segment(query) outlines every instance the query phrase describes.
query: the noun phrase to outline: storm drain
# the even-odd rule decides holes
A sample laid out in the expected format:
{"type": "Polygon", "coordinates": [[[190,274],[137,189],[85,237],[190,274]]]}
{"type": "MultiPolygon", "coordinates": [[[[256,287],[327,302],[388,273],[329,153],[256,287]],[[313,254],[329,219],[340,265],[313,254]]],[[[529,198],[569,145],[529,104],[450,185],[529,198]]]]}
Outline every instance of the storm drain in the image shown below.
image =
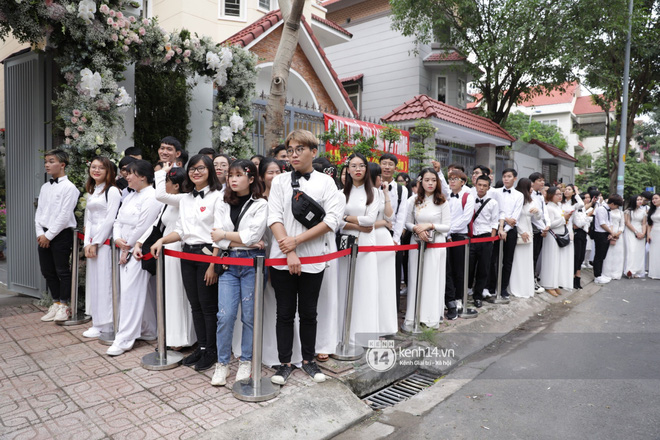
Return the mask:
{"type": "Polygon", "coordinates": [[[372,409],[377,410],[393,406],[417,394],[424,389],[432,385],[437,380],[433,377],[419,373],[415,373],[407,377],[386,387],[367,397],[364,400],[372,409]]]}

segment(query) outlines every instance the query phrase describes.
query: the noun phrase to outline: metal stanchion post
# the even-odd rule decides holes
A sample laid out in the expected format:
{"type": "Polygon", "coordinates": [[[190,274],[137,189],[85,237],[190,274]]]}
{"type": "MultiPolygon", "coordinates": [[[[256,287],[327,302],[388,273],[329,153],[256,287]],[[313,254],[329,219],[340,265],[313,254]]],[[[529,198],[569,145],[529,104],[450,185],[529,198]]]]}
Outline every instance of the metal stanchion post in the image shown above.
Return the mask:
{"type": "Polygon", "coordinates": [[[90,321],[91,317],[86,316],[83,314],[79,314],[78,309],[78,290],[79,284],[78,279],[79,257],[79,247],[78,230],[73,230],[73,245],[71,278],[71,296],[70,300],[71,316],[69,320],[65,321],[55,321],[57,324],[67,326],[83,324],[90,321]]]}
{"type": "Polygon", "coordinates": [[[468,242],[465,246],[464,265],[464,271],[463,294],[463,305],[458,317],[465,319],[477,318],[478,313],[475,309],[467,308],[468,294],[469,268],[470,241],[468,237],[468,242]]]}
{"type": "Polygon", "coordinates": [[[273,399],[279,394],[280,387],[273,385],[269,378],[264,378],[261,373],[262,359],[263,335],[263,302],[265,263],[265,256],[258,256],[254,258],[254,265],[256,270],[254,300],[253,348],[252,357],[252,366],[251,377],[247,380],[235,383],[232,389],[233,394],[237,399],[250,402],[258,402],[273,399]]]}
{"type": "Polygon", "coordinates": [[[164,249],[162,249],[160,257],[157,260],[157,285],[156,289],[157,293],[157,320],[158,342],[157,351],[148,354],[142,357],[141,366],[148,370],[153,370],[157,371],[171,369],[177,367],[183,358],[183,354],[173,351],[168,351],[166,344],[165,302],[165,297],[164,292],[165,288],[164,269],[164,259],[165,261],[164,249]]]}
{"type": "Polygon", "coordinates": [[[502,279],[503,257],[503,240],[500,239],[499,243],[498,262],[497,291],[496,289],[497,295],[493,298],[494,297],[487,298],[487,302],[494,304],[507,304],[511,301],[506,298],[501,298],[501,285],[502,279]]]}
{"type": "Polygon", "coordinates": [[[360,359],[365,351],[362,347],[350,344],[350,330],[352,315],[355,276],[358,253],[358,244],[354,243],[351,249],[348,278],[348,285],[345,306],[345,316],[342,337],[342,339],[337,346],[336,352],[330,356],[337,360],[346,361],[350,361],[360,359]]]}
{"type": "Polygon", "coordinates": [[[99,343],[103,345],[111,346],[114,341],[116,331],[119,325],[119,281],[118,258],[118,254],[119,250],[115,247],[114,239],[110,239],[111,256],[112,290],[113,323],[113,328],[111,332],[102,332],[98,339],[99,343]]]}
{"type": "MultiPolygon", "coordinates": [[[[423,277],[424,256],[427,244],[425,241],[420,241],[419,246],[417,267],[416,282],[414,321],[413,327],[406,326],[405,321],[401,328],[401,332],[409,335],[420,334],[423,332],[420,325],[421,315],[421,297],[423,277]]],[[[444,291],[440,294],[444,295],[444,291]]]]}

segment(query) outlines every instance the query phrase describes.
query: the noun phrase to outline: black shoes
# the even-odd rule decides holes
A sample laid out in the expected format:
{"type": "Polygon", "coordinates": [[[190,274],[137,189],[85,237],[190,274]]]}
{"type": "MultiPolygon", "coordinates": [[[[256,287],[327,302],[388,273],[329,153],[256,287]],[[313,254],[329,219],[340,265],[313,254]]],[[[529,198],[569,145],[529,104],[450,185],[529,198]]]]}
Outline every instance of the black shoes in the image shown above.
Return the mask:
{"type": "Polygon", "coordinates": [[[202,350],[202,354],[199,360],[195,364],[194,369],[199,372],[207,370],[214,367],[217,360],[217,353],[215,350],[211,350],[205,349],[207,350],[202,350]]]}
{"type": "Polygon", "coordinates": [[[456,308],[448,308],[447,313],[447,319],[450,320],[456,320],[458,317],[458,313],[456,308]]]}
{"type": "Polygon", "coordinates": [[[510,294],[509,294],[508,290],[504,290],[501,295],[501,298],[505,299],[509,299],[510,298],[510,294]]]}
{"type": "Polygon", "coordinates": [[[278,385],[284,385],[295,367],[292,365],[288,365],[284,364],[277,367],[276,373],[271,377],[271,382],[278,385]]]}
{"type": "Polygon", "coordinates": [[[193,366],[201,359],[203,352],[200,347],[198,347],[189,355],[185,357],[182,361],[182,365],[191,367],[193,366]]]}
{"type": "Polygon", "coordinates": [[[574,277],[574,279],[573,288],[577,290],[581,289],[581,278],[579,277],[574,277]]]}
{"type": "Polygon", "coordinates": [[[483,305],[482,300],[480,299],[474,299],[474,304],[476,308],[481,308],[483,305]]]}
{"type": "Polygon", "coordinates": [[[306,372],[315,382],[323,382],[326,380],[326,376],[322,373],[315,361],[311,361],[302,364],[302,370],[306,372]]]}

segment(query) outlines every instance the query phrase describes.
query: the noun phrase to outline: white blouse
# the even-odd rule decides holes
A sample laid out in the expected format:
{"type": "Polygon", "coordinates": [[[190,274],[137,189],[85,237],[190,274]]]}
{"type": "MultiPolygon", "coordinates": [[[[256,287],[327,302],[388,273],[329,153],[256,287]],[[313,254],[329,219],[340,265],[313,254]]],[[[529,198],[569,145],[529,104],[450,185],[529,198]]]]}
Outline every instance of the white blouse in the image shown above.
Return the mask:
{"type": "Polygon", "coordinates": [[[137,241],[156,220],[163,205],[155,199],[155,188],[148,186],[137,192],[132,192],[124,199],[113,228],[113,236],[115,241],[119,239],[124,239],[128,245],[132,248],[137,241]]]}
{"type": "MultiPolygon", "coordinates": [[[[356,216],[358,221],[359,226],[369,227],[374,225],[378,216],[378,212],[380,203],[379,196],[376,189],[373,189],[374,194],[371,204],[367,205],[367,196],[364,185],[359,186],[355,186],[351,189],[350,196],[346,203],[344,211],[344,215],[351,216],[356,216]]],[[[340,226],[343,233],[358,236],[360,231],[354,230],[344,230],[346,223],[341,219],[340,226]]]]}
{"type": "Polygon", "coordinates": [[[223,192],[217,191],[210,191],[208,186],[203,189],[204,197],[199,196],[195,197],[192,192],[186,194],[179,202],[179,216],[173,231],[177,233],[181,238],[182,242],[189,245],[195,245],[212,243],[211,233],[214,226],[214,217],[217,204],[222,203],[223,192]]]}
{"type": "Polygon", "coordinates": [[[408,203],[409,208],[406,223],[406,228],[412,232],[415,225],[422,223],[432,223],[436,232],[443,233],[449,232],[452,220],[448,201],[437,206],[433,201],[433,195],[425,197],[421,204],[416,204],[417,195],[410,197],[408,203]]]}
{"type": "MultiPolygon", "coordinates": [[[[241,241],[246,246],[236,247],[233,249],[250,249],[250,247],[265,238],[266,226],[268,215],[268,202],[262,198],[257,199],[251,198],[243,207],[244,211],[248,203],[253,202],[245,212],[240,220],[238,231],[241,241]]],[[[231,205],[221,200],[216,204],[215,211],[215,217],[214,228],[219,228],[225,231],[234,231],[234,225],[231,219],[231,205]]],[[[228,238],[214,243],[214,247],[227,250],[231,242],[228,238]]]]}
{"type": "Polygon", "coordinates": [[[562,215],[562,208],[554,202],[548,202],[546,206],[546,211],[548,216],[550,229],[551,229],[556,233],[564,233],[564,227],[566,224],[565,218],[562,215]]]}

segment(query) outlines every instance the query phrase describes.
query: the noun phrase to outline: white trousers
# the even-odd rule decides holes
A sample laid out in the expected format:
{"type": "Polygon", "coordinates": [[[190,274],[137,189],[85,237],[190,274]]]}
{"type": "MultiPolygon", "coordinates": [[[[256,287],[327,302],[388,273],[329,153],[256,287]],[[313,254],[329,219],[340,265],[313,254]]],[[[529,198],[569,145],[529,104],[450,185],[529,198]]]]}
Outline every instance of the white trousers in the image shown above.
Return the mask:
{"type": "Polygon", "coordinates": [[[100,245],[97,250],[97,258],[87,258],[86,283],[86,308],[92,316],[93,327],[102,332],[107,332],[112,331],[113,321],[112,286],[111,257],[111,250],[109,246],[105,245],[100,245]]]}

